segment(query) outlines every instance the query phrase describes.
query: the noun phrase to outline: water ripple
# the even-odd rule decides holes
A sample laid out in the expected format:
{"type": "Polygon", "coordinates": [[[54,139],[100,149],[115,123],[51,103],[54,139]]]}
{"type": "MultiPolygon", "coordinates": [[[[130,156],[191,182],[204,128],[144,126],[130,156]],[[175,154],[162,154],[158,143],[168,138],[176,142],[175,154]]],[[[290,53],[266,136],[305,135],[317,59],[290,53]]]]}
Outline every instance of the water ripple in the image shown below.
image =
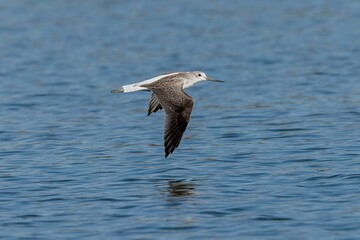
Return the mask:
{"type": "Polygon", "coordinates": [[[268,1],[232,1],[230,5],[220,1],[174,1],[170,4],[166,1],[91,1],[1,1],[0,30],[1,34],[0,95],[1,116],[0,127],[0,239],[277,239],[359,239],[360,191],[360,123],[359,41],[348,41],[360,38],[359,23],[360,4],[355,1],[281,1],[281,5],[268,1]],[[195,101],[192,117],[179,148],[166,160],[163,156],[163,138],[164,110],[146,117],[150,93],[111,94],[110,90],[125,84],[142,80],[163,72],[200,69],[212,77],[224,80],[224,84],[203,83],[185,90],[195,101]]]}

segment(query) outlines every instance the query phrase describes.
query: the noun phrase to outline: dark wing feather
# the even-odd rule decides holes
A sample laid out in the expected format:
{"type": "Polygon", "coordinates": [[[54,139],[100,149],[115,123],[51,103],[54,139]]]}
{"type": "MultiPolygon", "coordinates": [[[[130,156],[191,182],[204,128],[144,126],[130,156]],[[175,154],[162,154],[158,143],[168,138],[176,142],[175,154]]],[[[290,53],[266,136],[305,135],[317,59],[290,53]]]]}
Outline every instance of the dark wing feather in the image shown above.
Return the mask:
{"type": "Polygon", "coordinates": [[[170,88],[154,88],[150,90],[155,94],[157,99],[166,112],[165,126],[164,135],[165,157],[166,157],[176,149],[179,145],[181,141],[182,136],[185,131],[190,120],[191,113],[193,108],[193,99],[182,90],[182,85],[178,85],[170,88]]]}
{"type": "Polygon", "coordinates": [[[188,109],[186,110],[178,113],[178,112],[171,111],[166,114],[165,127],[164,135],[165,157],[166,157],[171,153],[179,146],[180,142],[190,120],[191,110],[193,109],[188,109]]]}
{"type": "Polygon", "coordinates": [[[155,113],[157,111],[162,109],[162,107],[158,100],[157,99],[154,93],[152,93],[151,97],[150,97],[148,113],[147,115],[149,116],[151,113],[155,113]]]}

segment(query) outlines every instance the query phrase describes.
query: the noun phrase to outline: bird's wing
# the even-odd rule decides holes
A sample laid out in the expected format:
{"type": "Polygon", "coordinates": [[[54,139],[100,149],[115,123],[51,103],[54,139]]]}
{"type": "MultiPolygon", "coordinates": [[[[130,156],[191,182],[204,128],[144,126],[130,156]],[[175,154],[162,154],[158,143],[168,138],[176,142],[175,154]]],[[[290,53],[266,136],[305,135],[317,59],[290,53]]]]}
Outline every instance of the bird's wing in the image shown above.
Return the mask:
{"type": "Polygon", "coordinates": [[[166,113],[165,126],[164,135],[165,157],[166,157],[176,149],[179,145],[182,137],[190,120],[191,113],[193,108],[193,99],[183,91],[181,84],[168,88],[155,88],[151,89],[151,90],[164,109],[166,113]]]}
{"type": "Polygon", "coordinates": [[[162,107],[158,100],[157,99],[154,93],[152,93],[151,97],[150,97],[148,113],[147,115],[149,116],[151,113],[155,113],[157,111],[162,109],[162,107]]]}

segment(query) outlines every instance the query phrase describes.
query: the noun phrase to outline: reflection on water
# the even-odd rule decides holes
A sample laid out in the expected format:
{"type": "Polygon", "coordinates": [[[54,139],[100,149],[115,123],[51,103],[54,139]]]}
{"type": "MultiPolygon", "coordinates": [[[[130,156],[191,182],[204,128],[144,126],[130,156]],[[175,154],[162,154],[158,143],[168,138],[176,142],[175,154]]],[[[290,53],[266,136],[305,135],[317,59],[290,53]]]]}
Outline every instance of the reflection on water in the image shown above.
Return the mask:
{"type": "Polygon", "coordinates": [[[191,182],[187,182],[184,180],[169,180],[168,183],[168,192],[169,192],[171,196],[177,197],[182,196],[186,196],[193,195],[194,193],[195,188],[195,184],[191,182]]]}

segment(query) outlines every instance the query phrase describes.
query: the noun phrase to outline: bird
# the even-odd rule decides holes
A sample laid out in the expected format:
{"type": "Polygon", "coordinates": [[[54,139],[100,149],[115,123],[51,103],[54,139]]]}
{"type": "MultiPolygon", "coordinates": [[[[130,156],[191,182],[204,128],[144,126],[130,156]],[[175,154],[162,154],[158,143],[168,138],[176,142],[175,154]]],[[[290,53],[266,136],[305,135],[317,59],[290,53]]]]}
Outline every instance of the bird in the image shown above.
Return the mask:
{"type": "Polygon", "coordinates": [[[195,84],[202,81],[223,82],[224,81],[211,78],[201,71],[193,71],[189,72],[174,72],[157,76],[144,81],[122,86],[120,89],[111,90],[112,93],[125,93],[139,91],[151,91],[151,96],[149,102],[148,112],[147,115],[157,112],[159,110],[164,109],[166,115],[165,119],[164,138],[164,144],[165,158],[172,154],[179,145],[190,120],[191,115],[193,108],[194,102],[193,98],[186,93],[184,89],[191,87],[195,84]]]}

